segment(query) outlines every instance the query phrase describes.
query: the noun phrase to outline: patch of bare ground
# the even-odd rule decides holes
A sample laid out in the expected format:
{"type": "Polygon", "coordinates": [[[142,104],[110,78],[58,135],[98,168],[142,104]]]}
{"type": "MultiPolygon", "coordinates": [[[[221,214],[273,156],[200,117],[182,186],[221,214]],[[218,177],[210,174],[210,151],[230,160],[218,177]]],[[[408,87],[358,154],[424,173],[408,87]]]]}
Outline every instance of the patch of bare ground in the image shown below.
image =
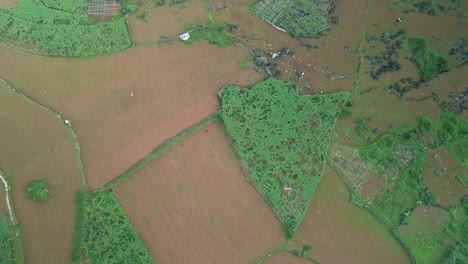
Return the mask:
{"type": "Polygon", "coordinates": [[[281,227],[274,214],[261,197],[245,179],[236,157],[225,136],[225,131],[219,123],[212,123],[178,145],[134,175],[132,179],[117,188],[116,193],[132,223],[144,242],[152,252],[156,261],[162,263],[252,263],[278,246],[285,240],[281,227]]]}
{"type": "Polygon", "coordinates": [[[459,205],[461,199],[467,192],[464,186],[457,180],[457,176],[461,173],[468,173],[463,167],[451,154],[445,147],[440,149],[427,153],[427,161],[425,165],[423,173],[424,177],[424,183],[428,186],[429,190],[435,194],[436,198],[436,203],[445,206],[459,205]]]}
{"type": "Polygon", "coordinates": [[[305,244],[312,247],[308,255],[320,263],[410,263],[410,259],[401,245],[369,211],[358,207],[350,203],[350,193],[338,175],[332,170],[327,169],[319,185],[302,224],[298,229],[296,237],[290,245],[291,249],[301,250],[305,244]]]}
{"type": "Polygon", "coordinates": [[[22,234],[22,238],[26,261],[30,263],[42,263],[46,264],[53,263],[71,263],[72,240],[75,222],[76,207],[74,202],[75,194],[80,188],[79,178],[76,167],[72,143],[67,141],[54,148],[54,149],[40,160],[30,165],[22,174],[17,176],[12,183],[14,207],[17,218],[21,226],[22,234]],[[27,192],[27,187],[30,182],[41,178],[46,179],[48,183],[51,194],[47,201],[41,202],[32,201],[27,192]]]}
{"type": "Polygon", "coordinates": [[[234,47],[221,48],[205,43],[199,43],[189,46],[182,43],[159,48],[141,47],[110,57],[87,59],[62,59],[30,56],[16,52],[0,44],[0,56],[2,60],[0,67],[0,76],[8,80],[16,87],[38,101],[55,109],[71,120],[77,133],[80,144],[86,179],[90,189],[94,190],[115,178],[167,140],[211,115],[219,109],[219,103],[216,93],[227,81],[236,78],[242,72],[238,62],[248,56],[248,52],[234,47]],[[18,68],[11,65],[23,65],[18,68]]]}
{"type": "Polygon", "coordinates": [[[403,236],[410,237],[417,237],[422,241],[431,238],[435,232],[438,232],[440,227],[445,224],[451,220],[450,215],[447,211],[438,207],[434,207],[420,206],[415,208],[408,220],[408,224],[400,226],[399,231],[403,236]]]}
{"type": "Polygon", "coordinates": [[[0,168],[9,176],[13,176],[19,173],[32,162],[39,159],[51,151],[53,147],[63,143],[67,137],[67,133],[65,128],[59,125],[57,120],[46,112],[27,102],[8,87],[4,85],[0,81],[0,168]]]}
{"type": "Polygon", "coordinates": [[[174,5],[169,5],[169,1],[164,5],[159,7],[156,3],[158,1],[146,1],[143,5],[139,7],[137,12],[128,16],[128,28],[133,42],[137,44],[148,43],[158,43],[162,40],[161,45],[167,44],[168,39],[174,39],[185,31],[189,26],[197,24],[207,24],[208,20],[207,9],[206,4],[204,0],[191,0],[185,3],[174,5]]]}
{"type": "Polygon", "coordinates": [[[287,252],[280,252],[267,259],[264,263],[265,264],[309,264],[314,263],[304,258],[296,256],[291,253],[287,252]]]}
{"type": "Polygon", "coordinates": [[[0,3],[0,8],[7,8],[16,6],[21,0],[2,0],[0,3]]]}
{"type": "Polygon", "coordinates": [[[231,0],[211,0],[210,4],[216,23],[220,24],[227,23],[240,26],[236,30],[231,32],[244,46],[251,49],[258,56],[271,56],[282,49],[287,48],[294,52],[294,56],[286,56],[280,59],[270,59],[278,65],[272,72],[279,70],[283,74],[278,78],[310,87],[304,91],[308,93],[329,92],[351,90],[356,77],[359,59],[357,48],[363,28],[362,17],[365,11],[365,0],[361,0],[350,3],[340,2],[337,6],[336,11],[345,25],[345,30],[340,26],[331,26],[330,31],[325,33],[323,37],[303,38],[294,38],[287,34],[276,29],[256,15],[250,8],[256,1],[250,0],[235,1],[231,0]]]}

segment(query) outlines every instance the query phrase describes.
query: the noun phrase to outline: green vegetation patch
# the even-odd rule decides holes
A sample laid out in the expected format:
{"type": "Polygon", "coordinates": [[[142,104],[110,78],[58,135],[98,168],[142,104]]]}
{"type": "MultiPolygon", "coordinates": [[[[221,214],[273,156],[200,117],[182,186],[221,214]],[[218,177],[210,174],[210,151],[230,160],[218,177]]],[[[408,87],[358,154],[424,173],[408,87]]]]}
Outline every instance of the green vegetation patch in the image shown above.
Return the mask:
{"type": "Polygon", "coordinates": [[[220,47],[226,47],[231,45],[231,36],[225,31],[224,27],[218,27],[210,26],[208,27],[197,27],[188,31],[190,31],[190,38],[184,43],[191,44],[198,41],[207,40],[210,44],[214,44],[220,47]]]}
{"type": "MultiPolygon", "coordinates": [[[[17,6],[7,9],[0,10],[0,40],[8,44],[29,52],[53,56],[70,56],[74,57],[85,56],[91,56],[109,54],[126,49],[131,45],[130,38],[126,27],[124,18],[118,16],[107,22],[97,22],[90,16],[82,12],[78,13],[72,13],[47,7],[39,0],[22,0],[17,6]]],[[[71,4],[72,0],[64,1],[47,1],[51,3],[60,3],[61,7],[67,6],[69,9],[76,4],[71,4]]],[[[75,1],[80,4],[83,1],[75,1]]]]}
{"type": "Polygon", "coordinates": [[[413,37],[408,39],[408,44],[410,48],[412,55],[411,59],[415,64],[419,72],[420,77],[422,81],[427,81],[431,79],[438,74],[447,71],[451,69],[450,63],[448,59],[430,48],[427,43],[425,39],[418,37],[413,37]]]}
{"type": "Polygon", "coordinates": [[[50,194],[50,192],[48,188],[48,184],[46,180],[44,179],[40,179],[30,183],[27,187],[27,191],[31,199],[35,201],[43,201],[47,200],[50,194]]]}
{"type": "MultiPolygon", "coordinates": [[[[87,8],[87,4],[86,0],[41,0],[41,1],[45,6],[50,8],[52,9],[56,9],[67,12],[74,12],[72,13],[78,12],[82,12],[87,8]]],[[[104,1],[106,0],[101,0],[104,1]]]]}
{"type": "Polygon", "coordinates": [[[447,110],[443,110],[442,115],[441,113],[439,128],[437,132],[437,137],[440,143],[446,146],[447,148],[452,154],[463,166],[468,167],[468,122],[460,118],[458,115],[447,110]]]}
{"type": "MultiPolygon", "coordinates": [[[[83,195],[77,195],[77,201],[80,211],[77,223],[82,222],[82,226],[77,228],[75,232],[82,234],[75,234],[75,246],[79,240],[81,235],[81,249],[91,263],[155,263],[150,253],[139,237],[113,192],[103,192],[93,197],[89,198],[83,195]]],[[[74,257],[75,262],[77,253],[75,248],[74,257]]]]}
{"type": "Polygon", "coordinates": [[[255,186],[266,198],[277,214],[279,218],[288,228],[295,230],[302,220],[316,187],[320,181],[324,165],[327,159],[331,130],[337,117],[350,96],[349,92],[308,96],[300,96],[297,90],[292,90],[287,83],[273,79],[269,79],[248,89],[244,89],[231,85],[226,86],[220,93],[222,104],[222,118],[240,153],[241,158],[247,163],[255,186]]]}
{"type": "Polygon", "coordinates": [[[256,14],[273,25],[286,31],[293,36],[302,37],[310,37],[328,28],[326,18],[332,1],[314,0],[263,0],[254,5],[252,9],[256,14]]]}
{"type": "Polygon", "coordinates": [[[13,263],[12,258],[12,253],[10,239],[10,234],[8,224],[5,215],[1,214],[0,215],[0,264],[9,264],[13,263]]]}

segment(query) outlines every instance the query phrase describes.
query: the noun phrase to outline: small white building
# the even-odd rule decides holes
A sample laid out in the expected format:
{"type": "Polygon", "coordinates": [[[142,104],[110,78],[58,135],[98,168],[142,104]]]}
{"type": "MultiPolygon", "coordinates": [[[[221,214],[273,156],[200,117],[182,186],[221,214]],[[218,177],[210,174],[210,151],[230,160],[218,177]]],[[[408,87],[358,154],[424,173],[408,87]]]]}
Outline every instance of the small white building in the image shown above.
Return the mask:
{"type": "Polygon", "coordinates": [[[184,33],[180,35],[179,34],[179,39],[183,41],[185,41],[189,39],[190,37],[190,36],[189,32],[186,32],[184,33]]]}

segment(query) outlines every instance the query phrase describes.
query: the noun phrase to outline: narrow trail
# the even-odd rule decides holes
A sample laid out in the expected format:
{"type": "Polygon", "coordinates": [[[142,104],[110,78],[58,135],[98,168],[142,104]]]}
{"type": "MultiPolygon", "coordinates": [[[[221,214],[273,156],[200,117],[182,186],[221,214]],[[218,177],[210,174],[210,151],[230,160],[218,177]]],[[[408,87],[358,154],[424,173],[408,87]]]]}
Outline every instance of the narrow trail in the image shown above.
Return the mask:
{"type": "Polygon", "coordinates": [[[78,140],[77,135],[70,121],[62,116],[61,114],[54,110],[35,101],[31,98],[24,94],[20,91],[12,86],[7,81],[0,77],[0,84],[2,84],[9,89],[18,95],[27,102],[32,104],[44,111],[45,111],[53,117],[58,120],[60,124],[66,128],[73,146],[76,166],[80,180],[80,185],[82,190],[88,192],[88,187],[84,175],[83,164],[81,160],[81,156],[80,147],[78,140]]]}
{"type": "Polygon", "coordinates": [[[7,205],[8,211],[11,221],[14,225],[17,225],[17,221],[13,210],[10,201],[9,192],[10,188],[4,176],[3,176],[4,174],[1,170],[0,173],[0,178],[3,183],[4,187],[6,203],[7,205]]]}

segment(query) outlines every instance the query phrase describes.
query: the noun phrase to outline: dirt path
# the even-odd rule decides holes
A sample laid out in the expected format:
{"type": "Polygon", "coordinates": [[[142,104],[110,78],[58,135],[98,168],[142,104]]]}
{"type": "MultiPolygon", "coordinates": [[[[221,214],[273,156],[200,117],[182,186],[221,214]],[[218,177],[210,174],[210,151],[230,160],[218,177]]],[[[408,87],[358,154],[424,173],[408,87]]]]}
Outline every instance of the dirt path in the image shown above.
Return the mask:
{"type": "Polygon", "coordinates": [[[4,175],[3,172],[0,171],[0,178],[2,181],[4,186],[6,202],[8,210],[9,215],[12,222],[15,226],[17,223],[17,221],[10,203],[9,192],[10,188],[6,180],[3,176],[4,175]]]}

